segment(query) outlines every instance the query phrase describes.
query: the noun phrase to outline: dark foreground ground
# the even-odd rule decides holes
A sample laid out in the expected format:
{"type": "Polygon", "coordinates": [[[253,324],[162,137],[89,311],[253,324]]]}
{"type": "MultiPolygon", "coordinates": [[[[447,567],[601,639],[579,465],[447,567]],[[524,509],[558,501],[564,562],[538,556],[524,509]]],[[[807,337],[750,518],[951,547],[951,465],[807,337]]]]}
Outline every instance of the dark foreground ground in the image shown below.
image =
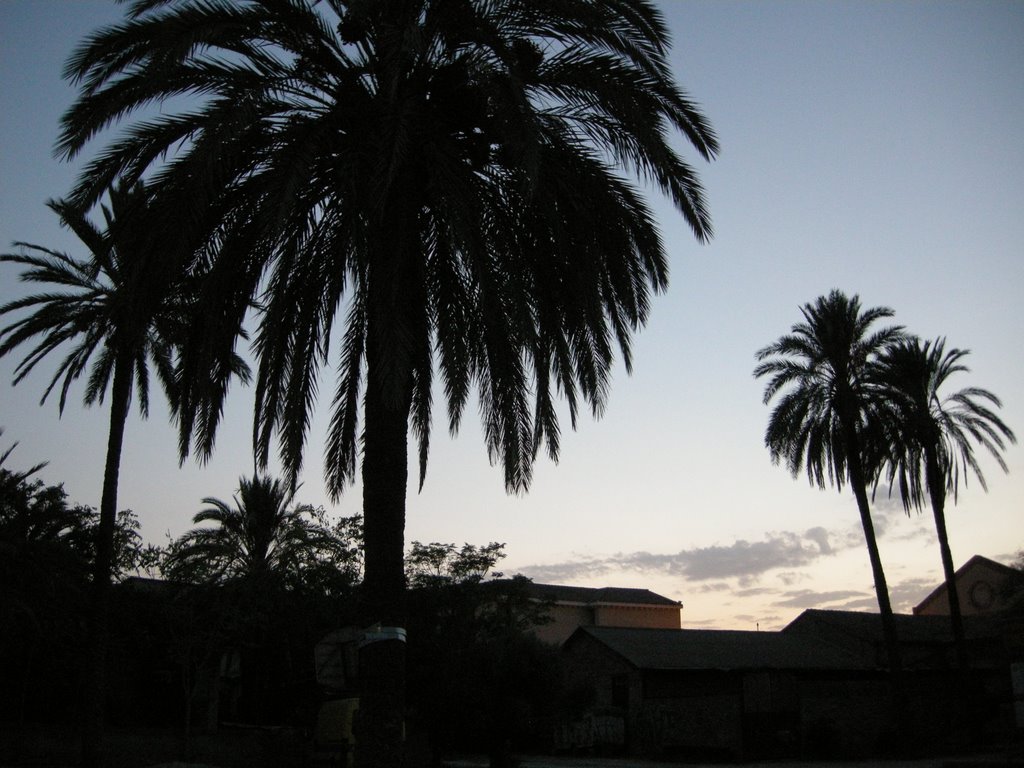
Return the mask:
{"type": "MultiPolygon", "coordinates": [[[[108,733],[109,768],[313,768],[307,757],[305,738],[299,732],[286,730],[224,729],[216,734],[195,734],[192,738],[189,761],[182,761],[181,735],[169,729],[111,728],[108,733]]],[[[49,727],[0,725],[0,768],[74,768],[78,763],[78,745],[74,730],[49,727]]],[[[828,762],[829,768],[973,768],[1024,768],[1024,744],[1017,743],[973,754],[921,759],[828,762]]],[[[519,768],[687,768],[706,768],[706,764],[639,761],[631,759],[530,757],[524,755],[519,762],[519,768]]],[[[448,768],[487,768],[486,758],[469,756],[446,761],[448,768]]],[[[820,763],[776,761],[768,763],[745,763],[752,768],[808,768],[820,763]]]]}
{"type": "MultiPolygon", "coordinates": [[[[992,752],[979,755],[908,760],[904,759],[881,760],[841,761],[818,763],[810,761],[780,761],[741,763],[748,768],[811,768],[817,765],[824,765],[830,768],[1017,768],[1024,767],[1024,757],[1002,752],[992,752]]],[[[519,768],[723,768],[723,764],[657,762],[623,759],[527,757],[520,761],[519,768]]],[[[486,768],[487,762],[482,758],[465,758],[451,761],[445,764],[450,768],[486,768]]]]}
{"type": "MultiPolygon", "coordinates": [[[[112,728],[107,733],[108,768],[143,768],[177,762],[178,766],[195,764],[226,768],[306,768],[305,739],[298,733],[286,731],[224,730],[216,734],[197,733],[192,736],[189,763],[180,762],[183,754],[181,734],[173,730],[154,728],[112,728]]],[[[78,765],[79,745],[75,729],[69,728],[0,725],[0,768],[73,768],[78,765]]]]}

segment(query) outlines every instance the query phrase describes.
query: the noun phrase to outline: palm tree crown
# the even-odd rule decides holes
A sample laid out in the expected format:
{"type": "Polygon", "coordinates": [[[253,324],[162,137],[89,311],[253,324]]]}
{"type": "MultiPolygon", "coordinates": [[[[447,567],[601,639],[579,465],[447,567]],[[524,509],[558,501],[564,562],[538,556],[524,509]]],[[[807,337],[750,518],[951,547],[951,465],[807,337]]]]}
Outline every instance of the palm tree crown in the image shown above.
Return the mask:
{"type": "Polygon", "coordinates": [[[805,322],[793,326],[791,333],[758,351],[755,377],[769,376],[764,393],[765,405],[777,398],[764,439],[774,462],[783,462],[795,477],[805,466],[810,481],[821,489],[832,483],[841,490],[850,477],[851,462],[856,473],[863,465],[862,442],[869,428],[878,424],[872,417],[878,399],[870,378],[870,364],[886,345],[902,338],[902,327],[892,326],[872,331],[871,326],[894,313],[885,307],[861,309],[859,297],[850,298],[836,290],[801,309],[805,322]],[[851,425],[858,440],[858,451],[853,453],[844,432],[844,424],[851,425]]]}
{"type": "Polygon", "coordinates": [[[0,306],[0,316],[29,309],[34,311],[0,330],[0,357],[37,338],[38,342],[16,367],[14,384],[21,382],[41,361],[66,344],[72,345],[43,392],[43,402],[60,382],[59,409],[63,412],[70,387],[92,364],[84,397],[86,404],[103,401],[119,358],[130,383],[134,380],[141,413],[148,414],[150,362],[167,391],[173,390],[173,341],[183,316],[184,293],[171,294],[165,303],[155,299],[156,292],[167,287],[147,269],[142,228],[128,226],[129,219],[137,214],[147,191],[140,185],[133,188],[121,185],[110,190],[110,206],[101,207],[107,228],[100,230],[67,201],[50,201],[48,205],[91,251],[85,261],[32,243],[14,243],[29,252],[0,254],[0,261],[23,266],[21,280],[64,289],[25,296],[0,306]]]}
{"type": "MultiPolygon", "coordinates": [[[[335,495],[353,477],[358,453],[358,409],[364,374],[379,363],[366,384],[391,403],[410,408],[424,473],[430,432],[431,388],[435,365],[443,382],[450,430],[457,430],[468,395],[478,391],[488,450],[502,464],[509,489],[526,489],[539,445],[557,457],[559,432],[552,390],[565,395],[574,424],[580,398],[596,413],[603,408],[615,343],[630,366],[629,336],[647,317],[650,292],[666,287],[667,265],[652,213],[627,174],[639,173],[668,195],[702,241],[711,234],[710,221],[696,174],[671,148],[667,132],[677,128],[706,159],[717,152],[717,139],[698,110],[676,87],[667,64],[667,32],[659,13],[645,0],[528,4],[517,1],[438,0],[205,2],[136,0],[125,23],[93,35],[70,59],[66,73],[82,85],[81,98],[65,117],[61,148],[73,157],[92,136],[133,109],[188,93],[204,97],[198,108],[139,122],[86,168],[75,199],[90,201],[109,179],[123,173],[133,179],[180,141],[188,147],[164,166],[159,178],[178,191],[185,221],[212,205],[223,213],[210,285],[218,286],[217,302],[241,314],[262,284],[264,312],[256,345],[259,356],[256,437],[263,462],[274,430],[280,430],[282,459],[293,478],[299,468],[318,376],[333,338],[341,343],[325,472],[335,495]]],[[[195,337],[213,343],[219,334],[198,332],[195,337]]]]}
{"type": "Polygon", "coordinates": [[[927,451],[934,450],[937,463],[936,491],[957,497],[962,476],[965,486],[973,473],[984,490],[987,485],[975,451],[975,445],[985,448],[1005,473],[1008,469],[1002,454],[1008,443],[1017,442],[1014,434],[992,409],[1001,407],[1001,400],[990,391],[976,387],[968,387],[949,394],[944,391],[952,375],[970,372],[962,361],[970,352],[956,348],[945,350],[945,338],[927,342],[912,338],[888,346],[879,358],[877,376],[884,387],[890,409],[888,423],[894,430],[887,467],[889,485],[898,484],[900,495],[906,509],[923,507],[929,497],[929,483],[927,479],[927,451]]]}
{"type": "Polygon", "coordinates": [[[165,568],[172,577],[194,582],[246,581],[264,587],[273,582],[285,585],[300,583],[305,569],[318,566],[328,559],[333,567],[343,567],[351,555],[348,545],[319,521],[316,510],[308,505],[293,505],[295,490],[279,479],[257,476],[240,479],[233,505],[212,497],[203,498],[203,503],[209,505],[194,516],[194,524],[212,523],[212,526],[194,528],[173,543],[165,568]]]}

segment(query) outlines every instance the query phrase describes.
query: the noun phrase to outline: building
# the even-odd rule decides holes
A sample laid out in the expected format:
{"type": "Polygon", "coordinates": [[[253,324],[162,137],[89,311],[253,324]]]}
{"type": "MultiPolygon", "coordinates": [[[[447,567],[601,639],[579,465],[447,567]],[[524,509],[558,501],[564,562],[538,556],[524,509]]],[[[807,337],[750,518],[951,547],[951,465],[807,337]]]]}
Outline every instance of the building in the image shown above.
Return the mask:
{"type": "MultiPolygon", "coordinates": [[[[1009,609],[1024,596],[1024,573],[980,555],[974,555],[955,572],[954,577],[962,615],[966,616],[996,612],[1009,609]]],[[[949,607],[946,584],[942,583],[913,609],[914,615],[949,615],[949,607]]]]}
{"type": "MultiPolygon", "coordinates": [[[[800,755],[805,730],[813,730],[822,714],[840,708],[856,720],[859,733],[879,727],[884,716],[877,711],[878,692],[884,689],[884,680],[876,669],[866,667],[858,658],[830,645],[776,632],[580,627],[561,647],[568,676],[578,684],[592,684],[596,712],[622,719],[623,743],[594,746],[620,747],[631,754],[699,760],[739,760],[800,755]],[[841,703],[831,701],[838,681],[849,681],[841,703]]],[[[824,739],[829,735],[824,725],[820,727],[824,739]]]]}
{"type": "Polygon", "coordinates": [[[552,644],[562,644],[579,627],[621,627],[667,629],[680,629],[682,603],[644,589],[607,587],[594,588],[527,583],[526,594],[532,600],[548,605],[548,623],[537,626],[534,631],[540,639],[552,644]]]}
{"type": "MultiPolygon", "coordinates": [[[[563,645],[561,651],[568,678],[579,688],[590,687],[594,712],[607,733],[622,734],[616,742],[606,743],[576,727],[576,743],[561,743],[563,749],[578,746],[615,748],[649,757],[706,760],[855,757],[883,755],[897,748],[897,729],[879,614],[807,610],[780,632],[622,628],[582,626],[563,645]],[[617,718],[619,728],[608,727],[617,718]]],[[[910,703],[903,714],[909,730],[924,748],[954,749],[982,736],[1000,738],[1013,730],[1013,699],[1010,670],[1015,657],[1012,628],[1002,616],[974,616],[964,619],[972,663],[968,681],[958,677],[948,617],[899,615],[896,622],[905,664],[904,683],[910,703]]]]}

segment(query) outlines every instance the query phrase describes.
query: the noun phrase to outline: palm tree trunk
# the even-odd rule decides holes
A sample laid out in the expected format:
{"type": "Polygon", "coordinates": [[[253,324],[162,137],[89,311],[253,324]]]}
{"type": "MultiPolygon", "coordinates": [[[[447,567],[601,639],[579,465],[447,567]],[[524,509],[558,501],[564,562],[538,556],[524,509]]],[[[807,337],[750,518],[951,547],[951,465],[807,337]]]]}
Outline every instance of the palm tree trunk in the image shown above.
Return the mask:
{"type": "Polygon", "coordinates": [[[859,468],[855,473],[851,468],[851,482],[857,502],[870,559],[888,661],[892,703],[892,713],[899,744],[907,748],[913,748],[913,732],[910,723],[910,703],[903,672],[902,657],[887,585],[875,534],[862,473],[859,468]],[[854,474],[861,476],[854,482],[854,474]]]}
{"type": "Polygon", "coordinates": [[[404,554],[405,505],[408,476],[408,423],[411,393],[396,401],[389,395],[381,360],[382,352],[371,321],[368,331],[367,358],[367,387],[364,404],[363,489],[364,533],[364,571],[362,615],[365,626],[380,627],[385,639],[370,638],[359,650],[360,709],[356,742],[356,765],[362,768],[394,768],[403,764],[406,644],[392,629],[406,626],[404,554]]]}
{"type": "Polygon", "coordinates": [[[900,675],[902,671],[902,659],[886,580],[874,531],[866,490],[863,483],[854,484],[851,478],[851,482],[857,502],[870,560],[877,600],[881,617],[883,632],[889,667],[894,675],[900,675]]]}
{"type": "Polygon", "coordinates": [[[131,357],[121,352],[115,363],[111,397],[110,419],[99,520],[96,533],[93,587],[86,674],[88,682],[85,693],[85,708],[82,721],[82,763],[85,768],[98,768],[103,765],[105,757],[104,738],[106,691],[106,666],[109,641],[109,611],[120,460],[131,392],[131,357]]]}
{"type": "Polygon", "coordinates": [[[848,463],[847,467],[850,484],[855,496],[867,545],[877,600],[880,612],[889,667],[893,676],[894,686],[898,693],[902,688],[902,661],[890,598],[872,521],[866,488],[867,484],[862,463],[862,451],[856,427],[856,418],[851,414],[844,414],[842,420],[846,446],[848,463]]]}
{"type": "Polygon", "coordinates": [[[866,480],[862,460],[862,452],[853,418],[846,418],[843,423],[848,461],[848,477],[856,499],[867,546],[879,610],[888,662],[893,712],[899,743],[910,746],[912,734],[909,722],[909,702],[903,672],[902,657],[886,580],[875,533],[866,488],[866,480]]]}
{"type": "Polygon", "coordinates": [[[934,446],[927,446],[926,451],[926,477],[939,545],[947,593],[957,664],[962,676],[967,674],[969,665],[966,644],[966,640],[961,609],[955,578],[955,570],[944,515],[945,488],[934,446]]]}

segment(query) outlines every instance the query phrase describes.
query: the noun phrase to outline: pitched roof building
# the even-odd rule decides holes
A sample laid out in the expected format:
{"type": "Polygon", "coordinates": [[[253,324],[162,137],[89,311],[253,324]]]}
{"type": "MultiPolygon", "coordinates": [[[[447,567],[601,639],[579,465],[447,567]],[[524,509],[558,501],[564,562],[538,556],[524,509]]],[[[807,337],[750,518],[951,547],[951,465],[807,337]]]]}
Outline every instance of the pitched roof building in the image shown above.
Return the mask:
{"type": "MultiPolygon", "coordinates": [[[[960,567],[954,575],[962,614],[966,616],[994,612],[1009,608],[1024,595],[1024,575],[1020,571],[980,555],[975,555],[960,567]]],[[[914,615],[949,615],[949,609],[946,585],[942,583],[913,609],[914,615]]]]}
{"type": "Polygon", "coordinates": [[[607,587],[594,588],[530,583],[526,588],[529,598],[548,605],[549,623],[538,626],[535,631],[540,639],[553,644],[561,644],[579,627],[628,627],[679,630],[681,623],[682,603],[644,589],[607,587]]]}
{"type": "MultiPolygon", "coordinates": [[[[780,632],[582,626],[560,648],[569,681],[582,689],[590,689],[594,704],[586,720],[573,724],[572,738],[561,746],[617,749],[654,756],[701,760],[875,756],[891,741],[895,719],[879,614],[808,609],[780,632]],[[601,733],[617,735],[615,741],[600,742],[601,733]]],[[[948,617],[897,615],[896,619],[911,702],[912,733],[924,743],[946,748],[961,744],[972,724],[959,718],[961,700],[948,617]]],[[[1020,632],[1002,616],[972,616],[965,619],[971,662],[971,683],[984,699],[978,711],[992,733],[1006,734],[1011,727],[1010,663],[1019,658],[1011,640],[1020,632]]]]}

